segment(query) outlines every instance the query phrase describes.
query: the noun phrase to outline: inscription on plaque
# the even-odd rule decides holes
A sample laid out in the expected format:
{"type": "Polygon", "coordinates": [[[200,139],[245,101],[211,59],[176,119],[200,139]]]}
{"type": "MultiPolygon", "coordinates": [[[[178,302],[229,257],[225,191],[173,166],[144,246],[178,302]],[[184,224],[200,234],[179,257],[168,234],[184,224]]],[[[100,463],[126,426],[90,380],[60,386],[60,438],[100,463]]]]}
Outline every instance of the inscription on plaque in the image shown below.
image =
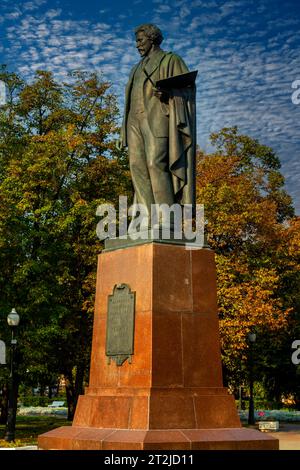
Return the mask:
{"type": "Polygon", "coordinates": [[[126,284],[118,284],[114,286],[113,294],[108,296],[107,322],[106,339],[106,355],[108,358],[108,364],[113,359],[119,367],[128,359],[129,363],[131,363],[131,357],[133,353],[134,343],[134,328],[135,306],[135,293],[131,291],[130,287],[126,284]]]}

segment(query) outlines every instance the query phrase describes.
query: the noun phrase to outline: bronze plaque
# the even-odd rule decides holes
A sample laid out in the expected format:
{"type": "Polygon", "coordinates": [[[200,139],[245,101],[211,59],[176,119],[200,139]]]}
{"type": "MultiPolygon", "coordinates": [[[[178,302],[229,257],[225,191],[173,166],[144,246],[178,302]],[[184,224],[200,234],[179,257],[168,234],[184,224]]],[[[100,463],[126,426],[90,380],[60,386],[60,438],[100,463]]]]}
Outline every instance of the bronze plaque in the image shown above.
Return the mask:
{"type": "Polygon", "coordinates": [[[130,287],[126,284],[118,284],[114,286],[113,294],[108,296],[107,322],[106,335],[106,354],[108,358],[108,363],[112,358],[118,366],[122,365],[127,358],[131,364],[131,357],[133,353],[134,343],[134,328],[135,306],[135,293],[131,291],[130,287]]]}

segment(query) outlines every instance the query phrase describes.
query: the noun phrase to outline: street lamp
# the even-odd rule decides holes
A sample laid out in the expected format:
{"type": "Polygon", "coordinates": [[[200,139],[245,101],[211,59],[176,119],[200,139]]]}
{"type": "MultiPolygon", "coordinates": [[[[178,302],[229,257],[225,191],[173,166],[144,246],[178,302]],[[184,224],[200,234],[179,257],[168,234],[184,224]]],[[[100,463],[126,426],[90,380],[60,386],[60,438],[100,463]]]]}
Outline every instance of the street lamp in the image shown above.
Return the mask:
{"type": "Polygon", "coordinates": [[[254,407],[253,388],[254,383],[253,368],[253,347],[256,340],[256,334],[253,332],[249,332],[248,334],[249,350],[249,385],[250,389],[249,404],[248,425],[254,425],[255,423],[254,407]]]}
{"type": "Polygon", "coordinates": [[[16,328],[19,324],[20,318],[14,307],[7,317],[7,322],[11,329],[11,336],[10,359],[10,365],[9,388],[8,413],[6,428],[5,440],[10,442],[15,440],[15,428],[16,420],[17,402],[15,374],[14,359],[15,352],[17,341],[14,337],[14,333],[16,328]]]}

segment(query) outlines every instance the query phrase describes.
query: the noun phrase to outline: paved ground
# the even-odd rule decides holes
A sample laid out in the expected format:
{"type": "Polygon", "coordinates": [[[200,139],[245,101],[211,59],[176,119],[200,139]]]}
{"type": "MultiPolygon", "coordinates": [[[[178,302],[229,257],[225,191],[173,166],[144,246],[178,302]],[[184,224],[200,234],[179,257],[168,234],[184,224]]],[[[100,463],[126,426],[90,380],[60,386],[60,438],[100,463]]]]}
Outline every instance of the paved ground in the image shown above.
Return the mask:
{"type": "Polygon", "coordinates": [[[280,450],[300,450],[300,424],[282,423],[280,427],[278,432],[270,433],[269,434],[279,439],[280,450]]]}
{"type": "MultiPolygon", "coordinates": [[[[300,450],[300,424],[282,423],[281,422],[279,432],[269,432],[268,434],[273,436],[279,440],[279,444],[280,450],[300,450]]],[[[0,448],[0,450],[37,450],[37,446],[25,446],[27,447],[11,448],[0,448]]]]}

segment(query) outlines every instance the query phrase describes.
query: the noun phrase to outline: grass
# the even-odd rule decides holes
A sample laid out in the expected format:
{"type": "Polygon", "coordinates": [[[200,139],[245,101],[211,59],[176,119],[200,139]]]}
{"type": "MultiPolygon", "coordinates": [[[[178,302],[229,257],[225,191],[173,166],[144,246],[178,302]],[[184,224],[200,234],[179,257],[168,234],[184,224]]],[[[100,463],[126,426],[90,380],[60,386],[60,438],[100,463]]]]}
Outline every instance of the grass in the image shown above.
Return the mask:
{"type": "Polygon", "coordinates": [[[71,425],[73,423],[65,418],[54,416],[17,416],[15,438],[15,442],[9,443],[4,440],[5,430],[5,425],[0,425],[0,447],[17,447],[37,444],[37,437],[41,434],[51,430],[58,427],[71,425]]]}

